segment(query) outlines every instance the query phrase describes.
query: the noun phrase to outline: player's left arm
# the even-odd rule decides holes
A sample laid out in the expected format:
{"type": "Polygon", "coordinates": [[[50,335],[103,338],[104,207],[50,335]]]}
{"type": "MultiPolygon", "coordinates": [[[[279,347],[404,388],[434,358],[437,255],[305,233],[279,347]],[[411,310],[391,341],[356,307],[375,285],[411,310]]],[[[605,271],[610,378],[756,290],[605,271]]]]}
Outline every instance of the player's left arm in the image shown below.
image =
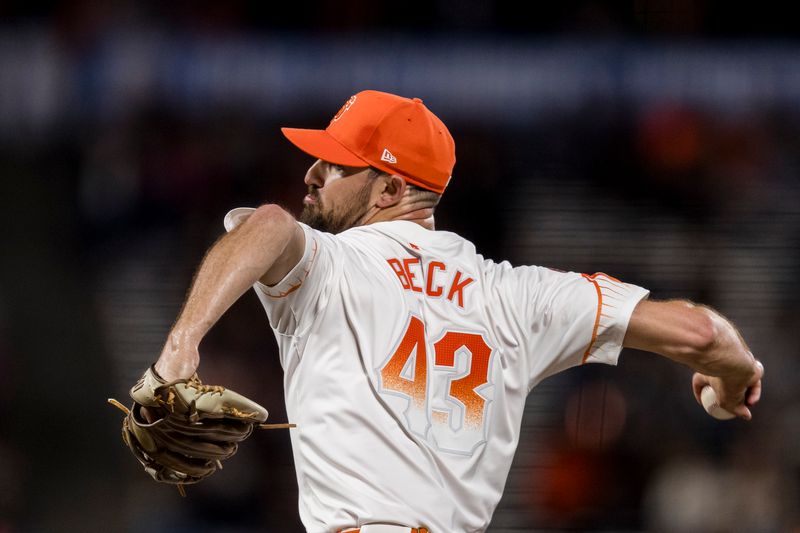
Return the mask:
{"type": "Polygon", "coordinates": [[[637,306],[631,316],[623,343],[627,347],[653,352],[690,367],[696,372],[692,382],[695,397],[700,403],[700,395],[704,385],[711,385],[717,394],[721,407],[748,421],[752,416],[749,408],[760,399],[763,366],[753,355],[735,326],[713,309],[686,301],[662,301],[642,300],[637,306]]]}
{"type": "Polygon", "coordinates": [[[199,345],[204,336],[238,298],[258,281],[268,285],[277,283],[299,262],[303,255],[305,244],[304,232],[292,216],[277,205],[266,204],[258,208],[237,228],[223,236],[209,249],[196,274],[187,298],[175,324],[172,328],[155,368],[158,374],[167,381],[191,377],[199,365],[199,345]]]}

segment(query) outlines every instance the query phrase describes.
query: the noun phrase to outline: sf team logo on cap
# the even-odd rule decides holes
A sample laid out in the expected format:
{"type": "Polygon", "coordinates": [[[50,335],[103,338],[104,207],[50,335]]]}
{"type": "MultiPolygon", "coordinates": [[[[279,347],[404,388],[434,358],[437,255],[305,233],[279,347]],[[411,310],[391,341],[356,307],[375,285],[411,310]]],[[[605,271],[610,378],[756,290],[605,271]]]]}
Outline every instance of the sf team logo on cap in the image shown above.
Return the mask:
{"type": "Polygon", "coordinates": [[[331,122],[337,121],[355,102],[357,98],[357,94],[350,97],[332,119],[331,122]]]}

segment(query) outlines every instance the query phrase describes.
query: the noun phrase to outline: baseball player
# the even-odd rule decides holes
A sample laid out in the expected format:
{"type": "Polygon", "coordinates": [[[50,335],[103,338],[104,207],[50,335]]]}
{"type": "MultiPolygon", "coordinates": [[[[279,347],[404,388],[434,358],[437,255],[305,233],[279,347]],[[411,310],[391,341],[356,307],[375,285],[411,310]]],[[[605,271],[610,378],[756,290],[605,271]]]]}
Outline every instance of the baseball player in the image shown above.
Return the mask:
{"type": "Polygon", "coordinates": [[[282,129],[292,143],[315,159],[305,176],[308,191],[299,220],[277,205],[233,209],[224,219],[226,234],[211,248],[201,264],[184,307],[154,368],[165,381],[190,377],[199,365],[198,343],[226,310],[252,286],[262,303],[279,346],[289,420],[297,425],[291,434],[299,491],[299,513],[308,532],[441,533],[485,531],[500,498],[518,441],[526,396],[542,379],[571,367],[592,362],[615,364],[623,346],[652,351],[695,369],[692,387],[698,400],[703,386],[713,386],[722,407],[747,420],[760,395],[763,369],[732,324],[710,308],[684,301],[651,301],[647,290],[601,273],[589,275],[485,260],[469,241],[451,232],[434,230],[434,210],[449,181],[455,162],[455,144],[445,125],[418,99],[367,90],[350,97],[324,130],[282,129]]]}

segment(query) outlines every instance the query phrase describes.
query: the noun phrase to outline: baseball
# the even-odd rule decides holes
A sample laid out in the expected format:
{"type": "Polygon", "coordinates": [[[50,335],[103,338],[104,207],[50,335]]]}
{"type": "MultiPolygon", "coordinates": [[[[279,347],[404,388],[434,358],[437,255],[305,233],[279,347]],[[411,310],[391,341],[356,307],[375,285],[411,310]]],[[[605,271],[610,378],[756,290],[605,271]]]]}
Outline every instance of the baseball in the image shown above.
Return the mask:
{"type": "Polygon", "coordinates": [[[706,412],[710,414],[713,417],[719,420],[727,420],[735,418],[736,415],[720,407],[714,390],[710,385],[706,385],[701,392],[701,400],[706,412]]]}

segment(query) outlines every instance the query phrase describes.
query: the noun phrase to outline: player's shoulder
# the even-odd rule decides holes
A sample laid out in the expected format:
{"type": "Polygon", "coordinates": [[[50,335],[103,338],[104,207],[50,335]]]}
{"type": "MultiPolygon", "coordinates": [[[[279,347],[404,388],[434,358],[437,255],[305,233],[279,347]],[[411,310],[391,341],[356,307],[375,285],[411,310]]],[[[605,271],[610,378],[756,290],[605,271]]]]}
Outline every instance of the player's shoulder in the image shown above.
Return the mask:
{"type": "Polygon", "coordinates": [[[474,245],[467,239],[456,233],[444,230],[430,230],[414,222],[403,220],[392,220],[379,222],[363,226],[354,227],[340,234],[344,237],[362,238],[371,236],[376,237],[382,236],[400,240],[408,240],[421,243],[451,243],[469,247],[474,250],[474,245]]]}

